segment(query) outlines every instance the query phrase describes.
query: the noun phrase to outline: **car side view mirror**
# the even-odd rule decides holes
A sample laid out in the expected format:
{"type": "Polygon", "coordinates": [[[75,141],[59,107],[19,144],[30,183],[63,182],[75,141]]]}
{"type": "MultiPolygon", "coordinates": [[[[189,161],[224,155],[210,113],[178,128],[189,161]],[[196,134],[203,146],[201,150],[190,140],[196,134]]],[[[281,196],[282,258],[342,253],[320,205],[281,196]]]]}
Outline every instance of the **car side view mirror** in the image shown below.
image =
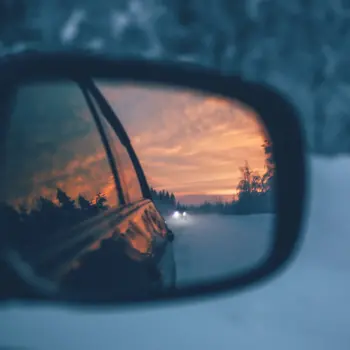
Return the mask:
{"type": "Polygon", "coordinates": [[[226,291],[237,291],[265,280],[279,271],[290,261],[298,246],[303,215],[306,171],[302,132],[294,106],[273,87],[188,64],[174,64],[141,60],[124,60],[82,53],[48,53],[28,52],[6,57],[0,64],[0,177],[0,299],[36,300],[93,305],[105,303],[118,304],[180,299],[226,291]]]}

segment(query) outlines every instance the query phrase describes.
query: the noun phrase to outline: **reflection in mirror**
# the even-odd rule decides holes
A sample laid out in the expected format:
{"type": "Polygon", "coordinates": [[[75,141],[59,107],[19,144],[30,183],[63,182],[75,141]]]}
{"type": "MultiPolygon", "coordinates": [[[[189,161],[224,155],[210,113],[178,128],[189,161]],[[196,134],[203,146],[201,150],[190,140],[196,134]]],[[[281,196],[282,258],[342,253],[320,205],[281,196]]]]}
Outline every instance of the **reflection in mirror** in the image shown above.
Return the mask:
{"type": "Polygon", "coordinates": [[[36,275],[63,289],[92,295],[109,294],[115,297],[148,295],[203,282],[212,282],[256,268],[270,252],[274,231],[274,164],[271,144],[260,123],[259,117],[253,110],[239,102],[188,90],[154,85],[135,85],[101,81],[94,81],[97,88],[68,81],[54,82],[37,82],[19,87],[8,118],[10,123],[6,139],[6,165],[3,169],[2,195],[0,213],[6,238],[10,241],[11,247],[36,275]],[[142,177],[130,148],[135,150],[151,189],[152,201],[146,199],[148,195],[142,187],[142,177]],[[120,120],[132,142],[130,146],[124,139],[118,125],[112,121],[120,120]],[[113,114],[103,106],[106,100],[112,108],[113,114]]]}
{"type": "Polygon", "coordinates": [[[174,247],[178,287],[205,282],[216,281],[221,278],[244,272],[258,265],[270,252],[274,231],[274,196],[273,192],[274,164],[272,152],[272,145],[262,126],[259,116],[250,108],[240,102],[189,90],[169,88],[162,86],[148,86],[117,84],[99,80],[96,84],[116,113],[126,129],[145,172],[152,191],[154,203],[175,235],[174,247]]]}

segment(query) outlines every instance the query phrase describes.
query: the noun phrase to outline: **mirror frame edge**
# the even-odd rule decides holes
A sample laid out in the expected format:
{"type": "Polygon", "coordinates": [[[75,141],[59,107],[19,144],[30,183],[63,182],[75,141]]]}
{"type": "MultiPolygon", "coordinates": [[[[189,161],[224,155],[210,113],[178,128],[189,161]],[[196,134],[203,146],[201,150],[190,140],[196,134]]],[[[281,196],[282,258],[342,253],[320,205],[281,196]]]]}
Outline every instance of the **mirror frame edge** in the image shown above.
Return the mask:
{"type": "Polygon", "coordinates": [[[86,72],[98,79],[110,79],[169,85],[210,93],[231,99],[237,99],[251,107],[258,113],[274,147],[273,154],[276,164],[277,192],[277,208],[278,212],[275,228],[274,246],[270,257],[256,268],[240,275],[217,282],[187,287],[176,291],[148,297],[117,299],[112,298],[73,300],[62,297],[56,298],[34,295],[28,298],[19,298],[27,300],[58,301],[66,304],[99,305],[108,304],[120,305],[166,301],[174,301],[199,296],[209,296],[222,292],[237,292],[263,282],[280,272],[294,256],[301,241],[301,229],[305,206],[306,175],[307,171],[306,164],[304,134],[296,110],[286,97],[274,88],[266,84],[248,81],[236,76],[224,75],[218,71],[192,64],[131,58],[119,58],[103,55],[97,55],[79,51],[61,52],[26,52],[8,56],[0,61],[0,76],[3,81],[17,85],[25,81],[41,78],[50,78],[74,80],[86,76],[86,72]],[[288,187],[288,178],[293,178],[295,185],[291,191],[288,187]],[[288,194],[294,200],[288,205],[284,199],[288,194]]]}

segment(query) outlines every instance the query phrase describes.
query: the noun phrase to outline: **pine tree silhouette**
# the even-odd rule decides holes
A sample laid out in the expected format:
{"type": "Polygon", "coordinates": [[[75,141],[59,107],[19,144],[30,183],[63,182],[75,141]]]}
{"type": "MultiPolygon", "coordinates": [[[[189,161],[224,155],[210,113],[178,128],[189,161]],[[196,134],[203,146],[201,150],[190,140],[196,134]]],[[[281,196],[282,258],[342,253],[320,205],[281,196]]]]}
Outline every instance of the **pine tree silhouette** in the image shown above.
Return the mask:
{"type": "Polygon", "coordinates": [[[60,204],[61,208],[67,210],[74,210],[75,208],[75,201],[65,193],[62,189],[58,188],[57,189],[56,198],[60,204]]]}
{"type": "Polygon", "coordinates": [[[96,197],[96,207],[100,210],[107,210],[109,208],[107,204],[107,200],[105,195],[99,192],[96,197]]]}
{"type": "Polygon", "coordinates": [[[92,209],[93,207],[93,206],[91,202],[81,195],[79,195],[78,199],[78,203],[80,207],[83,211],[87,211],[92,209]]]}

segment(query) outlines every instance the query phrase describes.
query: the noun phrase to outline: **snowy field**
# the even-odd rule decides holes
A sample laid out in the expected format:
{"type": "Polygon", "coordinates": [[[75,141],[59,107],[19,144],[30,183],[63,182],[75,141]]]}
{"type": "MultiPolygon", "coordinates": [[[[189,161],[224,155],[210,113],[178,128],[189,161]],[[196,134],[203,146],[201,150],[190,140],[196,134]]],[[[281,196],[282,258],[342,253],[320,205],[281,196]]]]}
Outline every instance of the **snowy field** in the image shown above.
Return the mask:
{"type": "Polygon", "coordinates": [[[312,159],[312,171],[310,205],[304,231],[306,235],[298,256],[282,274],[265,284],[243,293],[217,297],[203,301],[199,299],[180,304],[128,310],[105,309],[100,311],[93,310],[61,309],[53,307],[26,306],[13,304],[2,308],[0,312],[0,346],[25,346],[29,349],[150,349],[155,350],[172,349],[249,349],[278,350],[327,349],[348,350],[350,345],[350,305],[349,301],[350,291],[350,158],[312,159]]]}
{"type": "Polygon", "coordinates": [[[254,267],[261,263],[263,259],[267,257],[271,248],[275,222],[273,214],[228,216],[224,215],[189,215],[187,220],[167,219],[168,224],[176,235],[174,243],[178,286],[220,279],[234,273],[241,273],[254,267]]]}

